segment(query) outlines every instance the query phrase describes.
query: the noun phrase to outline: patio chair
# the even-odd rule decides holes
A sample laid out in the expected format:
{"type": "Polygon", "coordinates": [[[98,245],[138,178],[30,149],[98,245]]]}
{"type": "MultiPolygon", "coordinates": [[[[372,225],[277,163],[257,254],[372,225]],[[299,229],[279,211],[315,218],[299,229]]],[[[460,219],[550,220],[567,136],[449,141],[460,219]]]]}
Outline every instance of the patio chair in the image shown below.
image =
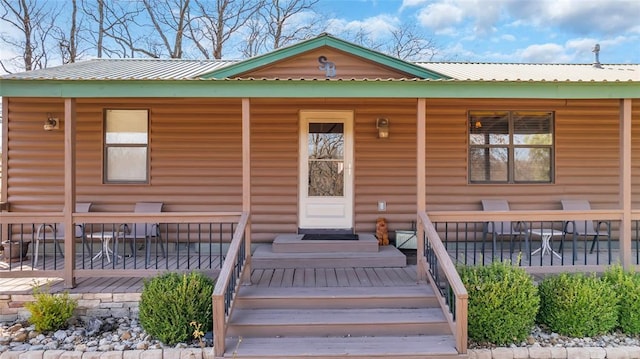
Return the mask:
{"type": "MultiPolygon", "coordinates": [[[[575,259],[577,257],[576,246],[578,237],[589,237],[593,237],[593,241],[590,249],[590,253],[593,253],[595,247],[601,237],[605,237],[610,238],[610,223],[605,221],[598,221],[596,226],[592,220],[579,221],[573,220],[564,222],[564,232],[573,235],[573,254],[575,259]],[[606,227],[606,232],[601,229],[603,223],[606,227]]],[[[589,201],[578,199],[565,199],[561,201],[563,210],[580,211],[590,211],[591,209],[589,201]]]]}
{"type": "MultiPolygon", "coordinates": [[[[483,248],[487,235],[491,232],[493,243],[493,254],[495,257],[495,251],[497,247],[497,238],[502,237],[509,237],[510,245],[510,253],[513,253],[513,241],[519,236],[523,235],[525,240],[525,250],[528,251],[529,247],[529,238],[526,226],[523,222],[518,222],[514,223],[510,221],[494,221],[490,222],[486,222],[483,227],[483,248]]],[[[485,211],[510,211],[509,205],[507,201],[502,199],[485,199],[481,201],[484,212],[485,211]]]]}
{"type": "MultiPolygon", "coordinates": [[[[166,257],[166,252],[161,238],[159,224],[157,223],[122,223],[109,226],[110,229],[88,233],[86,236],[93,239],[100,239],[102,242],[102,250],[92,258],[94,260],[100,258],[104,255],[109,263],[111,262],[110,255],[113,254],[116,264],[119,257],[118,252],[118,246],[120,241],[129,242],[132,254],[135,253],[135,243],[139,240],[144,240],[145,250],[145,263],[148,263],[150,259],[151,239],[155,239],[160,244],[163,257],[166,257]],[[114,247],[113,252],[109,246],[109,242],[114,240],[114,247]]],[[[163,202],[137,202],[134,208],[134,213],[161,213],[163,205],[163,202]]]]}
{"type": "MultiPolygon", "coordinates": [[[[125,234],[116,238],[116,247],[118,239],[122,239],[129,242],[132,254],[134,253],[136,240],[144,240],[145,252],[145,260],[148,264],[151,254],[151,240],[155,239],[156,243],[156,247],[159,243],[163,258],[166,257],[166,252],[161,237],[160,228],[158,223],[129,223],[125,225],[125,234]]],[[[163,202],[139,202],[135,204],[134,213],[158,213],[162,212],[163,202]]]]}
{"type": "MultiPolygon", "coordinates": [[[[52,224],[50,223],[45,223],[38,226],[35,236],[34,261],[34,268],[38,263],[38,254],[40,241],[46,242],[47,240],[52,239],[58,250],[64,258],[64,253],[60,244],[60,241],[64,241],[65,229],[63,223],[52,224]]],[[[90,211],[92,203],[88,202],[76,202],[76,213],[86,213],[90,211]]],[[[74,238],[83,238],[85,233],[84,225],[76,223],[75,228],[74,238]]],[[[87,242],[83,241],[87,249],[90,250],[87,242]]]]}

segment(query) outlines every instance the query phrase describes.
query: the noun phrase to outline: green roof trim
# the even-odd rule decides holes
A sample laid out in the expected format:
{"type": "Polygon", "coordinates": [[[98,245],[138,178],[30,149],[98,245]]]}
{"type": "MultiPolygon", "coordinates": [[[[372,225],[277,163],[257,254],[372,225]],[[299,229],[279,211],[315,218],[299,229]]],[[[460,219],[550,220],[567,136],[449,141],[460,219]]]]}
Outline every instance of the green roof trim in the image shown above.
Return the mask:
{"type": "Polygon", "coordinates": [[[499,82],[463,81],[367,81],[313,80],[232,80],[150,81],[140,80],[118,81],[92,81],[8,80],[0,80],[0,96],[15,97],[84,98],[139,98],[143,97],[168,98],[174,97],[231,98],[491,98],[582,99],[616,99],[629,98],[636,99],[640,97],[638,82],[612,82],[608,83],[588,82],[499,82]]]}
{"type": "Polygon", "coordinates": [[[374,62],[379,64],[421,79],[436,79],[445,80],[450,78],[442,74],[428,70],[421,66],[389,56],[360,46],[337,38],[325,33],[315,38],[310,39],[291,46],[279,49],[269,53],[251,58],[199,76],[203,79],[217,79],[232,78],[237,76],[297,55],[306,52],[325,46],[331,47],[374,62]]]}

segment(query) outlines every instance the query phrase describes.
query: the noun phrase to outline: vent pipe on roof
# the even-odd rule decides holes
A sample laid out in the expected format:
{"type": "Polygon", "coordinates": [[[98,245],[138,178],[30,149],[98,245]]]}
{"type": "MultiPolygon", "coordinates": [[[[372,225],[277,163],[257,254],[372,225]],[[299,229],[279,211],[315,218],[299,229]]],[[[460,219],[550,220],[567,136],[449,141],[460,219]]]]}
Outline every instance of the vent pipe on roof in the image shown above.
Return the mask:
{"type": "Polygon", "coordinates": [[[602,68],[602,66],[599,60],[600,45],[596,43],[592,51],[595,55],[595,61],[592,66],[596,68],[602,68]]]}

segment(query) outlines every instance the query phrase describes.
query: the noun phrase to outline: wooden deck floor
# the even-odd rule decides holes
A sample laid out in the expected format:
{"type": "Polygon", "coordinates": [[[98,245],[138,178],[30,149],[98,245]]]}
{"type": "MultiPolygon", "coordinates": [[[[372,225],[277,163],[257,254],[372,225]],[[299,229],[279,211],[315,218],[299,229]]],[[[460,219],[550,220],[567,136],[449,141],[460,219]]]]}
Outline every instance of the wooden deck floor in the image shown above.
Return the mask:
{"type": "MultiPolygon", "coordinates": [[[[211,255],[169,254],[165,257],[158,255],[152,255],[147,262],[143,253],[134,257],[130,256],[120,256],[115,261],[112,255],[108,261],[106,257],[99,257],[95,259],[89,256],[76,255],[76,264],[75,269],[128,269],[132,270],[139,269],[164,269],[168,270],[198,268],[203,270],[210,269],[217,269],[221,268],[221,256],[217,255],[211,255]]],[[[16,262],[8,263],[0,260],[0,274],[4,271],[27,270],[60,270],[64,269],[64,258],[48,255],[44,257],[39,255],[37,266],[30,255],[21,262],[16,262]]]]}
{"type": "MultiPolygon", "coordinates": [[[[123,257],[117,262],[108,262],[103,258],[82,260],[82,256],[78,256],[76,269],[95,270],[95,272],[85,272],[84,278],[77,278],[76,282],[77,286],[69,291],[73,293],[92,293],[107,292],[116,293],[141,292],[144,278],[166,271],[177,271],[201,270],[215,277],[220,267],[220,256],[212,255],[199,256],[187,252],[178,254],[170,253],[166,258],[153,254],[146,266],[144,255],[133,257],[123,257]],[[101,277],[90,277],[98,274],[101,277]]],[[[404,268],[374,268],[360,267],[338,268],[306,268],[254,269],[251,277],[254,284],[258,286],[283,287],[345,287],[402,286],[416,284],[415,251],[404,251],[410,265],[404,268]]],[[[10,293],[31,294],[33,282],[44,283],[48,280],[54,280],[51,291],[60,291],[64,289],[61,278],[46,278],[38,277],[38,270],[54,270],[54,263],[60,271],[63,265],[59,259],[56,263],[51,256],[40,257],[38,267],[33,267],[33,260],[29,258],[22,263],[8,263],[0,261],[0,294],[10,293]],[[8,271],[20,271],[23,278],[8,278],[8,271]],[[30,270],[34,275],[28,277],[30,270]]],[[[536,268],[553,268],[543,273],[560,272],[565,271],[576,265],[607,265],[610,255],[614,260],[618,254],[617,249],[609,252],[601,248],[599,252],[590,253],[583,248],[578,249],[575,260],[569,247],[559,252],[561,259],[549,254],[518,257],[518,253],[510,254],[498,251],[498,260],[510,260],[515,263],[519,258],[523,267],[536,268]]],[[[484,254],[471,244],[453,245],[449,243],[448,251],[455,264],[484,265],[491,263],[491,249],[486,249],[484,254]]],[[[532,241],[531,247],[536,250],[540,245],[540,241],[532,241]]]]}
{"type": "MultiPolygon", "coordinates": [[[[312,269],[299,268],[293,269],[257,269],[252,271],[251,279],[254,285],[268,287],[344,287],[401,286],[414,285],[416,281],[416,268],[414,264],[403,268],[334,268],[312,269]]],[[[67,290],[71,293],[138,293],[142,291],[144,277],[130,277],[126,278],[120,277],[93,277],[91,278],[77,278],[76,287],[67,290]]],[[[48,280],[52,280],[51,292],[57,292],[65,290],[61,278],[34,278],[0,278],[0,294],[30,294],[34,283],[44,284],[48,280]]]]}

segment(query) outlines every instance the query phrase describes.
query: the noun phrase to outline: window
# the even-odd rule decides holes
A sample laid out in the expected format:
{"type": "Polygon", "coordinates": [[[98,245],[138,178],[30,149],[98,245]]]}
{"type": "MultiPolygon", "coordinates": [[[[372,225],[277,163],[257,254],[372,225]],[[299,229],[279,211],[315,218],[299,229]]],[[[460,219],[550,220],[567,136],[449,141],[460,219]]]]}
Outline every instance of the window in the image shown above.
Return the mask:
{"type": "Polygon", "coordinates": [[[469,111],[469,167],[470,183],[553,183],[553,122],[554,116],[553,112],[537,111],[469,111]]]}
{"type": "Polygon", "coordinates": [[[111,109],[105,111],[105,139],[104,160],[105,168],[104,180],[108,183],[120,183],[125,182],[148,183],[148,110],[117,110],[111,109]]]}

